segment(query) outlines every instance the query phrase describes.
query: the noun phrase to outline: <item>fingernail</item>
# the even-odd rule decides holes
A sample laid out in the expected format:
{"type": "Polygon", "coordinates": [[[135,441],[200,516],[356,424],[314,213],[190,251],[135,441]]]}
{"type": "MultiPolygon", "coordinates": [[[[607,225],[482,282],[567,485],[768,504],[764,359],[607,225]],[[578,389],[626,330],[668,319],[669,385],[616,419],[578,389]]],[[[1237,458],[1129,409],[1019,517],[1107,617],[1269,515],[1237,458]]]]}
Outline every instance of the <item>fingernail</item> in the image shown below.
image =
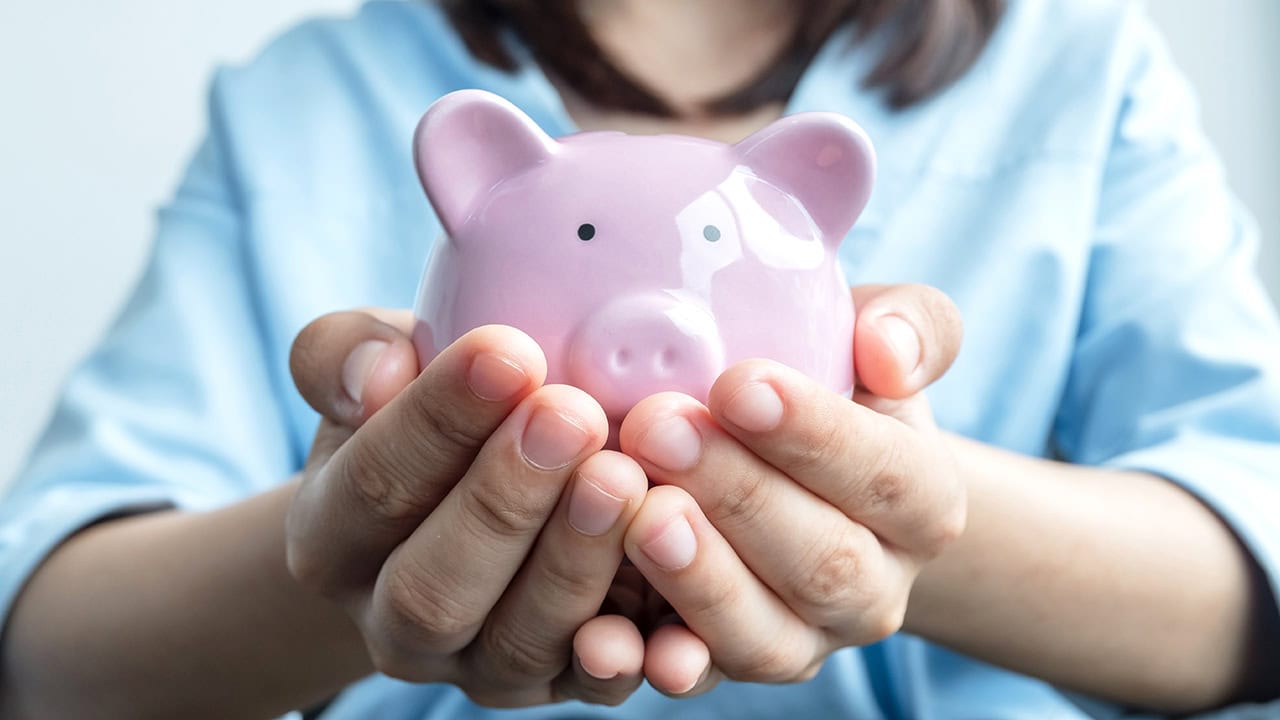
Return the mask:
{"type": "Polygon", "coordinates": [[[670,572],[682,569],[691,564],[696,554],[697,546],[696,539],[692,529],[684,515],[678,515],[670,521],[664,531],[640,547],[647,557],[662,569],[670,572]]]}
{"type": "Polygon", "coordinates": [[[780,397],[771,385],[766,382],[753,382],[739,389],[732,397],[725,407],[724,412],[727,419],[747,431],[760,433],[772,430],[778,426],[782,419],[783,407],[780,397]]]}
{"type": "Polygon", "coordinates": [[[579,664],[586,673],[595,679],[604,681],[613,679],[620,674],[618,670],[607,671],[596,668],[594,669],[586,663],[582,662],[579,657],[579,664]]]}
{"type": "Polygon", "coordinates": [[[669,471],[676,472],[691,469],[697,462],[701,452],[702,440],[700,434],[686,418],[676,415],[659,421],[653,425],[640,441],[638,449],[639,454],[652,464],[669,471]]]}
{"type": "Polygon", "coordinates": [[[508,358],[490,353],[481,353],[473,359],[467,375],[468,386],[477,397],[487,401],[495,402],[508,400],[528,384],[528,377],[520,366],[508,358]]]}
{"type": "Polygon", "coordinates": [[[585,475],[579,475],[570,497],[568,512],[568,523],[581,534],[593,537],[604,535],[615,525],[628,503],[626,499],[611,495],[585,475]]]}
{"type": "Polygon", "coordinates": [[[388,342],[377,340],[368,340],[360,344],[349,354],[344,363],[341,378],[346,394],[358,404],[362,403],[363,390],[364,386],[385,349],[389,346],[388,342]]]}
{"type": "Polygon", "coordinates": [[[710,675],[711,667],[709,657],[703,666],[703,670],[697,675],[693,681],[683,688],[672,688],[671,692],[676,695],[682,695],[690,692],[705,680],[710,675]]]}
{"type": "Polygon", "coordinates": [[[904,375],[909,375],[919,366],[921,358],[921,346],[918,334],[912,326],[900,317],[893,315],[886,315],[879,320],[879,325],[888,340],[900,368],[904,369],[904,375]]]}
{"type": "Polygon", "coordinates": [[[524,431],[521,442],[523,456],[530,465],[543,470],[556,470],[567,465],[584,450],[590,438],[588,432],[571,418],[547,407],[539,407],[533,413],[524,431]]]}

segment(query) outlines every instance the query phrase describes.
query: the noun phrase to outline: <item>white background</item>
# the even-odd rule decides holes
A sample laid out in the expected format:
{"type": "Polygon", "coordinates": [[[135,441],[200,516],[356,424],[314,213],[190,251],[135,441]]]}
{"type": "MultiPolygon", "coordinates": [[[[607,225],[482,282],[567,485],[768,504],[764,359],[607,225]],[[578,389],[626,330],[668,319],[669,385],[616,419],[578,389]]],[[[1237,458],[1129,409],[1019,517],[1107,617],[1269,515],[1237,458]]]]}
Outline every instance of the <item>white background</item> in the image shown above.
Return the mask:
{"type": "MultiPolygon", "coordinates": [[[[351,11],[355,0],[223,0],[217,4],[163,0],[67,0],[52,3],[6,0],[0,3],[0,339],[0,488],[12,476],[48,415],[61,378],[103,332],[135,280],[150,241],[154,208],[165,199],[202,131],[205,83],[214,64],[247,59],[265,40],[306,15],[351,11]]],[[[1151,0],[1151,11],[1168,35],[1177,57],[1202,94],[1206,127],[1223,153],[1234,187],[1259,218],[1267,244],[1261,263],[1273,293],[1280,297],[1280,0],[1151,0]]]]}

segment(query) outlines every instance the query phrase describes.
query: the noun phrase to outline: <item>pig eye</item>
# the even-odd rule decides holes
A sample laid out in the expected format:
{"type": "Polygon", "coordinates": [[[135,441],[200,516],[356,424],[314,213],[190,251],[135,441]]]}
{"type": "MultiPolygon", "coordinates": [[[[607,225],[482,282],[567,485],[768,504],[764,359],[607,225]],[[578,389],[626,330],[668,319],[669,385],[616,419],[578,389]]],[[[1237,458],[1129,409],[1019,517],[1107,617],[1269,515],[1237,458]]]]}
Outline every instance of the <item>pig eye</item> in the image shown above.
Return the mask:
{"type": "Polygon", "coordinates": [[[584,224],[580,225],[577,231],[578,238],[583,241],[589,241],[593,239],[596,233],[594,225],[585,222],[584,224]]]}
{"type": "Polygon", "coordinates": [[[706,240],[710,242],[715,242],[721,239],[721,231],[714,225],[706,225],[703,230],[703,235],[706,240]]]}

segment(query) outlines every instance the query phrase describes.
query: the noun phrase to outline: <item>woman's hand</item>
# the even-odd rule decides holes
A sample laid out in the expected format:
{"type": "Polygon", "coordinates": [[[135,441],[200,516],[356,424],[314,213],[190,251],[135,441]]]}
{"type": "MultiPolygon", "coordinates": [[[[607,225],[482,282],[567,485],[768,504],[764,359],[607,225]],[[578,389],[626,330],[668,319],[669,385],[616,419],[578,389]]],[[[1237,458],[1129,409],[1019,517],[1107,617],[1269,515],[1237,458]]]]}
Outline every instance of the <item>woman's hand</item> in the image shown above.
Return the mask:
{"type": "Polygon", "coordinates": [[[874,643],[901,628],[911,586],[922,566],[961,534],[965,524],[965,494],[947,446],[940,436],[921,390],[946,372],[958,350],[962,328],[956,307],[937,290],[916,286],[856,288],[855,364],[860,386],[852,401],[775,362],[747,361],[731,368],[714,384],[707,407],[682,394],[666,393],[646,399],[627,416],[621,431],[622,450],[637,459],[655,484],[626,534],[626,554],[684,621],[659,628],[647,641],[643,670],[649,681],[662,692],[685,697],[710,689],[720,677],[757,682],[796,682],[813,677],[829,654],[841,647],[874,643]]]}
{"type": "Polygon", "coordinates": [[[339,603],[359,626],[375,670],[406,681],[455,683],[480,705],[523,706],[574,698],[597,703],[621,703],[641,682],[643,639],[630,619],[596,615],[620,564],[622,535],[640,505],[647,486],[643,471],[623,454],[601,451],[607,437],[606,415],[588,395],[567,386],[543,386],[546,360],[533,340],[510,328],[491,326],[472,331],[442,352],[419,376],[408,312],[338,313],[308,325],[295,342],[290,364],[301,394],[323,416],[300,487],[286,516],[289,571],[306,587],[339,603]]]}

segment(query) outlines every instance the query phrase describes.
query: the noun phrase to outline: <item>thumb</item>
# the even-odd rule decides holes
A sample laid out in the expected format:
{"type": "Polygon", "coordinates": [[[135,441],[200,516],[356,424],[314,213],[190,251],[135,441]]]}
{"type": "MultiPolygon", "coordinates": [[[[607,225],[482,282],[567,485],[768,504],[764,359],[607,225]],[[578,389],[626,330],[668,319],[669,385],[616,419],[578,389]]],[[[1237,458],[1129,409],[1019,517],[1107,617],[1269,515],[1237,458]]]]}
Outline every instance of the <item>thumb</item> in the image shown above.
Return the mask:
{"type": "Polygon", "coordinates": [[[404,389],[419,374],[418,357],[411,340],[412,316],[408,311],[360,310],[327,314],[310,323],[299,334],[293,344],[290,356],[290,369],[295,385],[308,404],[330,422],[354,430],[404,389]]]}
{"type": "Polygon", "coordinates": [[[855,288],[851,290],[855,304],[854,363],[859,385],[873,395],[888,399],[905,399],[920,392],[940,378],[950,367],[958,354],[963,333],[963,324],[956,305],[942,292],[929,286],[903,284],[855,288]]]}

